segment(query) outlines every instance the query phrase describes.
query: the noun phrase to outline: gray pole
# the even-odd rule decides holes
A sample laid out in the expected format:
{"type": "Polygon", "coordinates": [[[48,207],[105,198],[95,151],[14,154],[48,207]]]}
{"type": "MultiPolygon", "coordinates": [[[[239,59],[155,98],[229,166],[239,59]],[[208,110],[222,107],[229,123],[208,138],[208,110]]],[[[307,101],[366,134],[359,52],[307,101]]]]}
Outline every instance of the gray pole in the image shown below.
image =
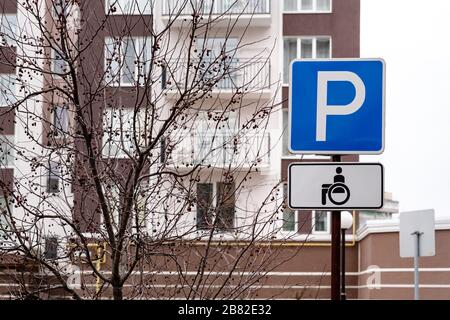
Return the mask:
{"type": "Polygon", "coordinates": [[[420,247],[420,236],[423,234],[418,231],[417,231],[412,234],[416,236],[415,248],[414,265],[414,296],[415,300],[420,300],[419,285],[419,267],[420,247]]]}

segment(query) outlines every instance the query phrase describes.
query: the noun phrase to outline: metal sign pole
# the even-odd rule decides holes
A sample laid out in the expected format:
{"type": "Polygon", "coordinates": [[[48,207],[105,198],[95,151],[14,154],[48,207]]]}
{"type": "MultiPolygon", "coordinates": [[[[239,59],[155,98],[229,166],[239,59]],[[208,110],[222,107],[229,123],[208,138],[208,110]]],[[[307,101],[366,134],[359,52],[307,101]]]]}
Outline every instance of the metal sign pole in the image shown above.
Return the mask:
{"type": "Polygon", "coordinates": [[[342,228],[341,233],[341,276],[342,274],[341,283],[341,300],[346,300],[346,280],[345,269],[346,265],[345,258],[345,251],[346,247],[345,236],[346,230],[342,228]]]}
{"type": "Polygon", "coordinates": [[[414,265],[414,296],[415,300],[420,300],[419,285],[419,267],[420,247],[420,237],[423,233],[417,231],[412,234],[416,236],[415,248],[414,265]]]}
{"type": "Polygon", "coordinates": [[[429,256],[434,256],[436,251],[435,244],[435,211],[432,209],[428,210],[422,210],[400,213],[400,232],[399,236],[400,242],[400,257],[405,258],[414,258],[414,300],[420,300],[420,289],[419,284],[420,268],[419,270],[420,257],[429,256]]]}
{"type": "MultiPolygon", "coordinates": [[[[332,211],[332,231],[331,240],[332,244],[331,251],[331,298],[333,300],[340,300],[341,296],[340,276],[341,276],[340,268],[341,260],[340,254],[341,248],[340,244],[341,230],[341,211],[332,211]]],[[[335,155],[331,157],[333,162],[341,162],[341,155],[335,155]]]]}

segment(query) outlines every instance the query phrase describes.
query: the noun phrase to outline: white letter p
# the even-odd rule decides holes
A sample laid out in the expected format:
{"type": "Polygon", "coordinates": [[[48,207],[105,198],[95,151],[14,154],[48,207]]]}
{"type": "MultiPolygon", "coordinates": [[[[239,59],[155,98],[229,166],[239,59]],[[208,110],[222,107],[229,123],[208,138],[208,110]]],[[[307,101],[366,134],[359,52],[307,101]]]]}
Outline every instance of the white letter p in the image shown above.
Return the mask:
{"type": "Polygon", "coordinates": [[[317,96],[317,111],[316,134],[316,141],[326,141],[327,131],[327,115],[349,115],[354,113],[361,108],[365,100],[366,94],[365,85],[359,76],[355,73],[343,71],[322,71],[318,73],[317,96]],[[328,105],[328,82],[332,82],[330,81],[348,82],[352,83],[355,88],[355,97],[352,102],[346,105],[328,105]]]}

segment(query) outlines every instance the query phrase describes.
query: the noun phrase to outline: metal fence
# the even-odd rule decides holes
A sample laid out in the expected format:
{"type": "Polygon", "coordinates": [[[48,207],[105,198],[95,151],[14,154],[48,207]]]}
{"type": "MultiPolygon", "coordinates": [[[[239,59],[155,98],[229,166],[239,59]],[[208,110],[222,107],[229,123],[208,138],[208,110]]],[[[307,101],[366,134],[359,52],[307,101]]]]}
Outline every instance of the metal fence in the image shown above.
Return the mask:
{"type": "Polygon", "coordinates": [[[191,15],[195,12],[205,14],[219,15],[228,14],[248,14],[252,15],[263,14],[270,14],[271,11],[270,0],[196,0],[192,1],[180,0],[166,0],[163,9],[163,15],[191,15]]]}
{"type": "Polygon", "coordinates": [[[186,81],[188,81],[188,87],[194,88],[196,87],[204,89],[209,87],[213,90],[223,90],[244,89],[249,92],[270,88],[270,64],[268,60],[243,59],[231,59],[226,61],[218,59],[216,60],[208,60],[187,62],[182,60],[170,62],[164,71],[163,78],[163,87],[167,89],[183,87],[186,81]]]}
{"type": "Polygon", "coordinates": [[[201,165],[222,168],[226,167],[239,168],[248,168],[255,164],[258,167],[266,167],[270,165],[270,134],[257,134],[250,132],[243,134],[235,135],[231,133],[218,132],[214,134],[210,132],[200,133],[192,133],[186,132],[186,134],[180,134],[180,138],[176,139],[176,143],[172,152],[171,157],[175,165],[179,166],[188,165],[186,166],[201,164],[201,165]]]}

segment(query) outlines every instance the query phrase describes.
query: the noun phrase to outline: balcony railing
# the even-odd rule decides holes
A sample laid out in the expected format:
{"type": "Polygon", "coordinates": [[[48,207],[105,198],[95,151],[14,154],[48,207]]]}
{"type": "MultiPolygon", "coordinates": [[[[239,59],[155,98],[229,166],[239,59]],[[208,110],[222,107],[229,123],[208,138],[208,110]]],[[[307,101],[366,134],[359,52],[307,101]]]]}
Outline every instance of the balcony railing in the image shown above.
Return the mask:
{"type": "Polygon", "coordinates": [[[196,165],[209,166],[216,168],[225,168],[229,167],[236,168],[248,168],[252,167],[259,168],[263,168],[270,165],[270,137],[269,133],[263,134],[254,134],[248,133],[235,136],[230,133],[206,133],[202,134],[198,133],[187,133],[180,135],[181,139],[177,139],[173,150],[171,156],[174,165],[181,167],[191,167],[196,165]]]}
{"type": "Polygon", "coordinates": [[[228,15],[226,14],[239,15],[243,14],[250,15],[270,14],[271,11],[270,6],[270,0],[196,0],[192,1],[178,0],[166,0],[163,9],[163,16],[174,15],[191,15],[195,12],[207,15],[228,15]]]}
{"type": "Polygon", "coordinates": [[[163,87],[166,89],[172,89],[176,91],[181,88],[183,88],[187,80],[187,87],[194,90],[197,88],[203,91],[209,87],[211,91],[218,90],[231,90],[238,89],[242,92],[253,92],[265,89],[270,89],[270,64],[268,60],[243,59],[229,59],[225,60],[219,59],[214,60],[205,60],[201,62],[197,60],[189,62],[185,61],[173,61],[166,67],[163,76],[163,87]]]}

